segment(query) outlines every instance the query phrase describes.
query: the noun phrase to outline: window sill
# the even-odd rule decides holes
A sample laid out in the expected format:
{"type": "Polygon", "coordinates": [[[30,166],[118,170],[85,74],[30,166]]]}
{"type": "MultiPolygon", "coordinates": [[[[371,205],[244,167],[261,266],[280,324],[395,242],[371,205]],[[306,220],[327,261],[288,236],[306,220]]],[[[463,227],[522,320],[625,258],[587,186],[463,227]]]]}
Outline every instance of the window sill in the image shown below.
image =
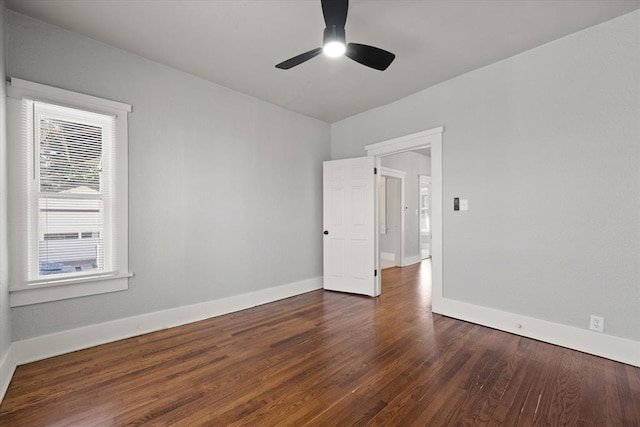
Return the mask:
{"type": "Polygon", "coordinates": [[[106,277],[98,277],[90,278],[80,281],[75,280],[68,283],[61,283],[54,286],[32,286],[28,288],[14,289],[10,289],[9,294],[9,301],[11,307],[23,306],[80,297],[120,291],[128,290],[128,278],[134,275],[130,273],[106,277]]]}

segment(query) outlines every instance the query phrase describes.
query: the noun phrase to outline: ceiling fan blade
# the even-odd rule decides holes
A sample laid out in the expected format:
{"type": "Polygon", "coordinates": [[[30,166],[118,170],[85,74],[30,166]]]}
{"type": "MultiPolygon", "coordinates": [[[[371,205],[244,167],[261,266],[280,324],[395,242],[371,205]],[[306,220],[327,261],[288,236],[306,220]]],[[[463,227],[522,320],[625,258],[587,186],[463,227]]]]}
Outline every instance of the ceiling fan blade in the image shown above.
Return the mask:
{"type": "Polygon", "coordinates": [[[322,48],[317,48],[306,52],[284,61],[276,65],[276,68],[282,69],[286,70],[301,64],[313,58],[318,55],[322,52],[322,48]]]}
{"type": "Polygon", "coordinates": [[[346,48],[345,55],[351,59],[359,63],[372,68],[382,71],[386,70],[395,58],[395,54],[382,49],[367,45],[355,43],[349,43],[346,48]]]}
{"type": "Polygon", "coordinates": [[[321,3],[326,27],[330,28],[333,26],[340,28],[344,28],[346,23],[348,8],[348,0],[322,0],[321,3]]]}

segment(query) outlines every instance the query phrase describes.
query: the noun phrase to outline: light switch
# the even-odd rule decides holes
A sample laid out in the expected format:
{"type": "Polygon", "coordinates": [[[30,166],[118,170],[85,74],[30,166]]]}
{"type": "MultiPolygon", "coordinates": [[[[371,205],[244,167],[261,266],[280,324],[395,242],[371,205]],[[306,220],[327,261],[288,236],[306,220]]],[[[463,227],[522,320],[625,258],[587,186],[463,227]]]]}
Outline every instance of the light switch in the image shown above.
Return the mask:
{"type": "Polygon", "coordinates": [[[461,199],[460,202],[460,210],[463,211],[468,211],[468,200],[466,199],[461,199]]]}

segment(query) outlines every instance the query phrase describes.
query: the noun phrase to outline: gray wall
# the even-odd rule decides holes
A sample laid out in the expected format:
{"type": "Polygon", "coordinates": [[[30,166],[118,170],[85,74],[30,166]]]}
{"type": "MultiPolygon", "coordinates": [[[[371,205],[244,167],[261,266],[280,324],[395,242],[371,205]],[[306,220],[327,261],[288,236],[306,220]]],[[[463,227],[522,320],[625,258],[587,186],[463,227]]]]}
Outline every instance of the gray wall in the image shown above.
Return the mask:
{"type": "Polygon", "coordinates": [[[0,361],[4,358],[11,343],[11,330],[10,313],[8,297],[8,268],[7,257],[8,253],[7,238],[7,178],[6,139],[6,128],[5,123],[6,111],[5,100],[6,88],[4,84],[5,78],[5,0],[0,0],[0,361]]]}
{"type": "Polygon", "coordinates": [[[587,329],[590,313],[606,317],[605,333],[640,341],[640,10],[484,68],[465,74],[386,106],[374,109],[332,125],[332,157],[337,159],[364,155],[365,145],[444,125],[443,143],[444,253],[444,297],[587,329]],[[469,212],[452,212],[453,196],[469,199],[469,212]]]}
{"type": "Polygon", "coordinates": [[[322,204],[322,161],[330,158],[330,127],[327,123],[296,114],[209,82],[141,58],[87,38],[9,11],[8,75],[131,104],[129,135],[129,180],[130,268],[135,274],[128,291],[11,309],[15,340],[164,309],[206,301],[322,276],[322,204]]]}
{"type": "Polygon", "coordinates": [[[431,168],[430,158],[421,154],[414,152],[404,152],[381,158],[381,166],[403,171],[407,173],[405,180],[405,237],[405,258],[414,257],[420,258],[419,219],[419,214],[416,214],[416,210],[419,210],[419,175],[430,175],[431,168]]]}

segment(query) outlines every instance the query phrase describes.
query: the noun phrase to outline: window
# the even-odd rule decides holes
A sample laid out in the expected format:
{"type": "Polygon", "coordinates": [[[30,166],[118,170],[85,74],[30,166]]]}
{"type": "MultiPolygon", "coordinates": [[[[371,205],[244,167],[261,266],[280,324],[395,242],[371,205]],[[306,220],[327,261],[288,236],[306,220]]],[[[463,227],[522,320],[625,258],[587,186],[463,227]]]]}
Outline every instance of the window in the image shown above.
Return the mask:
{"type": "Polygon", "coordinates": [[[28,211],[31,223],[29,228],[31,237],[28,242],[29,262],[29,280],[38,280],[44,276],[55,275],[62,277],[109,271],[112,263],[110,233],[105,232],[112,201],[110,197],[111,148],[115,123],[112,116],[24,99],[23,106],[27,120],[32,126],[26,131],[27,159],[33,159],[28,176],[28,211]],[[97,235],[91,239],[78,239],[80,234],[97,235]]]}
{"type": "Polygon", "coordinates": [[[421,181],[420,186],[420,229],[421,233],[426,234],[430,233],[430,224],[429,201],[429,192],[430,186],[426,183],[421,181]]]}
{"type": "Polygon", "coordinates": [[[15,209],[10,209],[9,221],[20,225],[9,237],[11,246],[18,249],[10,260],[11,304],[14,306],[127,289],[127,256],[127,114],[131,106],[12,78],[8,93],[9,161],[21,166],[10,170],[10,197],[15,209]]]}

